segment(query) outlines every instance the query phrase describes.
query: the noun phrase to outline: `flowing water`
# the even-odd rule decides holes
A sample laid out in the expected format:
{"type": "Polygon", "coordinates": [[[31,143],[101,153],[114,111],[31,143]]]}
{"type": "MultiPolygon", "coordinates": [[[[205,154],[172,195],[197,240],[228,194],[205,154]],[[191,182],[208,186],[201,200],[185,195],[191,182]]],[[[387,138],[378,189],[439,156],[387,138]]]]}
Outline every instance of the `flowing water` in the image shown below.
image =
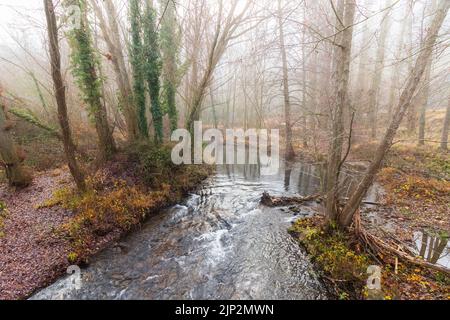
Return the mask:
{"type": "Polygon", "coordinates": [[[32,299],[244,299],[326,299],[325,289],[315,275],[306,255],[289,235],[287,230],[291,222],[300,216],[312,214],[308,206],[296,216],[286,208],[265,208],[259,204],[262,193],[266,190],[272,194],[294,194],[307,195],[317,192],[320,186],[319,169],[311,165],[298,164],[289,169],[280,169],[277,175],[261,177],[258,165],[219,167],[217,173],[207,181],[183,203],[169,208],[150,218],[141,229],[128,236],[119,244],[105,250],[94,258],[86,269],[81,270],[81,288],[73,288],[73,277],[63,278],[35,295],[32,299]]]}

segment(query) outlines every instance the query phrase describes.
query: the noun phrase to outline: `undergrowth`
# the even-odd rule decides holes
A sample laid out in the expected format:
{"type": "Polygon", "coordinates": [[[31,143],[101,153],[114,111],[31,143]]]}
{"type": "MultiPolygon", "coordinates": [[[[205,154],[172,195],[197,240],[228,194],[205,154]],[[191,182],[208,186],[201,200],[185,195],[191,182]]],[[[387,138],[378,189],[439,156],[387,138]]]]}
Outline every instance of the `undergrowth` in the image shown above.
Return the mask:
{"type": "Polygon", "coordinates": [[[297,220],[288,231],[299,240],[301,244],[312,258],[317,267],[322,273],[322,277],[331,289],[331,293],[337,298],[342,299],[358,299],[363,297],[368,276],[366,272],[369,265],[369,259],[365,254],[351,248],[351,239],[348,235],[343,233],[336,229],[326,229],[322,227],[322,222],[316,216],[315,218],[301,219],[297,220]]]}
{"type": "Polygon", "coordinates": [[[119,173],[130,171],[121,179],[101,170],[87,179],[87,191],[81,194],[69,187],[62,188],[55,191],[52,197],[40,205],[39,208],[50,207],[58,205],[75,213],[73,218],[55,232],[70,240],[73,246],[73,250],[68,257],[69,262],[73,263],[80,260],[89,253],[90,248],[97,238],[105,236],[115,231],[121,234],[130,230],[141,223],[150,213],[181,200],[187,191],[191,190],[207,177],[211,170],[209,167],[197,166],[173,166],[170,156],[171,149],[167,146],[139,145],[127,150],[126,158],[119,173]]]}
{"type": "Polygon", "coordinates": [[[295,237],[310,256],[333,297],[337,299],[369,299],[383,299],[387,300],[396,299],[450,299],[450,277],[446,274],[400,261],[390,263],[385,261],[396,261],[393,257],[388,256],[375,258],[358,241],[353,238],[351,233],[344,233],[336,229],[324,228],[324,217],[316,217],[297,220],[289,230],[291,235],[295,237]],[[381,292],[370,293],[366,285],[368,277],[367,268],[371,265],[377,265],[381,267],[381,292]]]}

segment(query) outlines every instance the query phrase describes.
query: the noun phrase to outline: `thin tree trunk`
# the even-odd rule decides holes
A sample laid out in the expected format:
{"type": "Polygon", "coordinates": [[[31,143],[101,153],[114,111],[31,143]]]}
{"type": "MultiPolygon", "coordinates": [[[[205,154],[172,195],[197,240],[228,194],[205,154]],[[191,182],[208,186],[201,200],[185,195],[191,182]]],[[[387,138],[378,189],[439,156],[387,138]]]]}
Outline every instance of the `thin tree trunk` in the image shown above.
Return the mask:
{"type": "Polygon", "coordinates": [[[75,153],[76,149],[72,137],[67,111],[65,88],[61,72],[61,61],[59,47],[57,24],[52,0],[44,0],[44,4],[47,24],[49,45],[49,50],[51,62],[51,70],[58,112],[58,118],[61,129],[63,145],[69,169],[73,177],[79,191],[85,191],[86,187],[85,182],[84,175],[77,163],[75,153]]]}
{"type": "MultiPolygon", "coordinates": [[[[402,64],[401,62],[397,62],[394,68],[391,78],[391,86],[389,94],[388,111],[388,118],[390,119],[392,116],[392,110],[397,100],[397,92],[399,89],[399,77],[402,64]]],[[[396,52],[399,58],[402,54],[403,48],[405,40],[405,36],[406,28],[409,23],[410,11],[408,14],[404,21],[403,21],[399,37],[396,52]]]]}
{"type": "Polygon", "coordinates": [[[340,30],[343,29],[342,34],[337,40],[339,44],[334,50],[335,58],[334,66],[336,71],[335,78],[335,85],[337,89],[336,96],[336,103],[332,117],[332,140],[329,145],[329,157],[328,161],[326,191],[327,191],[326,208],[326,212],[330,221],[335,221],[337,217],[337,211],[339,175],[342,153],[344,133],[343,118],[343,112],[348,102],[348,92],[353,31],[352,26],[354,22],[355,10],[356,5],[354,0],[342,0],[338,2],[336,28],[340,30]],[[343,25],[338,26],[338,22],[343,21],[343,25]]]}
{"type": "Polygon", "coordinates": [[[426,113],[429,97],[430,82],[431,72],[432,59],[431,58],[427,65],[424,77],[422,82],[423,86],[422,91],[418,100],[419,104],[419,117],[418,140],[418,145],[425,145],[425,139],[426,117],[426,113]]]}
{"type": "MultiPolygon", "coordinates": [[[[372,83],[369,93],[369,117],[371,128],[371,138],[375,140],[377,133],[377,122],[379,105],[378,98],[379,100],[380,85],[383,73],[384,64],[385,56],[385,47],[388,33],[390,25],[390,21],[389,12],[385,16],[382,25],[377,52],[376,58],[375,67],[372,83]]],[[[391,1],[387,2],[390,6],[391,1]]]]}
{"type": "MultiPolygon", "coordinates": [[[[307,116],[308,112],[307,103],[307,81],[306,64],[307,60],[306,53],[306,46],[303,46],[302,49],[302,99],[303,115],[302,113],[303,119],[303,127],[302,134],[303,146],[305,149],[308,147],[307,126],[307,116]]],[[[303,27],[302,34],[302,42],[306,44],[306,29],[307,28],[303,27]]]]}
{"type": "Polygon", "coordinates": [[[218,123],[217,114],[214,102],[214,98],[212,88],[209,89],[209,90],[211,106],[212,108],[212,112],[214,124],[214,128],[217,129],[218,127],[218,123]]]}
{"type": "MultiPolygon", "coordinates": [[[[428,62],[422,82],[423,84],[420,95],[418,100],[419,104],[419,120],[418,145],[425,145],[425,139],[426,117],[426,112],[429,98],[430,84],[431,75],[433,58],[431,57],[428,62]]],[[[436,7],[436,0],[433,0],[428,11],[431,15],[435,11],[436,7]]]]}
{"type": "Polygon", "coordinates": [[[394,111],[394,115],[383,139],[376,151],[375,156],[364,177],[352,196],[347,203],[339,217],[339,222],[341,226],[346,227],[351,224],[354,214],[358,209],[363,198],[372,184],[376,175],[380,169],[383,159],[390,148],[399,126],[405,114],[411,105],[411,101],[424,74],[427,65],[431,57],[436,40],[440,29],[450,7],[450,1],[446,0],[441,0],[440,4],[421,49],[413,69],[409,77],[406,86],[401,95],[399,103],[394,111]]]}
{"type": "Polygon", "coordinates": [[[281,6],[281,0],[278,0],[278,18],[279,36],[281,55],[282,59],[283,79],[284,110],[285,122],[285,156],[286,160],[292,160],[295,156],[295,154],[292,143],[292,134],[291,113],[291,109],[289,88],[288,67],[283,27],[282,11],[281,6]]]}
{"type": "Polygon", "coordinates": [[[446,114],[444,120],[442,132],[441,144],[440,147],[442,151],[447,151],[448,149],[448,139],[450,123],[450,96],[449,96],[446,110],[446,114]]]}

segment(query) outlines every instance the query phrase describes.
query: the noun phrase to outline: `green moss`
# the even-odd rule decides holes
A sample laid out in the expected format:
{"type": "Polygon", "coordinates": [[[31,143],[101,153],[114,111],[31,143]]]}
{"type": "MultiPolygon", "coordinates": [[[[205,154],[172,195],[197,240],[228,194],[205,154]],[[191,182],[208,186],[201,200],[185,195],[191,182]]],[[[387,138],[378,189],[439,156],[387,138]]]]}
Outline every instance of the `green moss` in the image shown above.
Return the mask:
{"type": "Polygon", "coordinates": [[[76,252],[73,252],[69,253],[67,258],[68,258],[69,263],[76,263],[78,259],[79,256],[78,255],[76,252]]]}
{"type": "Polygon", "coordinates": [[[352,249],[349,244],[351,239],[345,234],[336,229],[331,228],[330,230],[324,231],[317,219],[314,218],[310,219],[301,219],[295,222],[289,231],[299,240],[302,245],[312,257],[313,261],[324,276],[324,278],[333,282],[336,297],[340,299],[357,298],[362,297],[367,279],[366,271],[370,264],[367,256],[352,249]]]}

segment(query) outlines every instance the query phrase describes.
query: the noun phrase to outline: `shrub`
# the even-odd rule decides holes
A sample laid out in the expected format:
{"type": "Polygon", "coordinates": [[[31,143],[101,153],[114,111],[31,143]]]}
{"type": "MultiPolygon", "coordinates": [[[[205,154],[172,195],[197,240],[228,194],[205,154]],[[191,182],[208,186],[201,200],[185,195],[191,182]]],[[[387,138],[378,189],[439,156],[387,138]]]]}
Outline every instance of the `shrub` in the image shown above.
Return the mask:
{"type": "Polygon", "coordinates": [[[339,287],[334,287],[336,296],[342,299],[346,299],[357,292],[362,296],[364,292],[367,276],[366,272],[369,265],[369,259],[365,254],[359,253],[351,249],[350,244],[350,239],[343,233],[336,229],[330,229],[325,232],[317,218],[310,219],[301,219],[295,222],[289,231],[297,238],[306,250],[312,257],[313,261],[323,273],[326,279],[332,281],[334,285],[339,284],[339,287]]]}

